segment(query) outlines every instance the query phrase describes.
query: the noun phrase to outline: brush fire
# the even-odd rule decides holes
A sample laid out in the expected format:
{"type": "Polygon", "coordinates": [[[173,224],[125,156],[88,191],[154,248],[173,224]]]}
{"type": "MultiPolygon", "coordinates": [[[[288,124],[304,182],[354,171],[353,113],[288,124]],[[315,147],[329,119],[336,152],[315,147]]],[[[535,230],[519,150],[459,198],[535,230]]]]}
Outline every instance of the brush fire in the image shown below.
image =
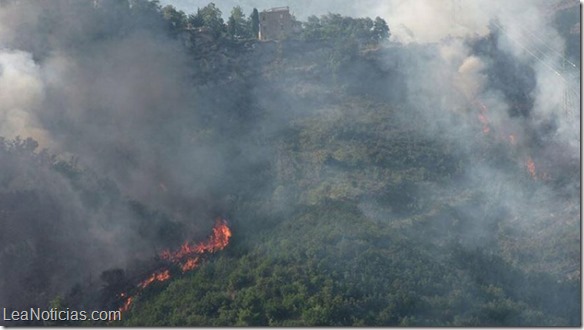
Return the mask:
{"type": "MultiPolygon", "coordinates": [[[[491,132],[490,122],[487,116],[488,110],[487,106],[479,99],[475,99],[473,102],[474,106],[478,108],[478,119],[482,126],[482,133],[486,135],[491,132]]],[[[524,162],[524,166],[527,171],[532,179],[536,180],[538,178],[535,163],[532,157],[528,156],[524,162]]],[[[516,135],[512,133],[500,140],[506,140],[510,146],[514,147],[518,147],[518,143],[516,135]]],[[[549,179],[549,174],[546,173],[542,174],[542,178],[549,179]]]]}
{"type": "Polygon", "coordinates": [[[536,168],[535,163],[531,157],[528,157],[527,161],[526,162],[526,167],[529,173],[532,178],[536,179],[536,168]]]}
{"type": "MultiPolygon", "coordinates": [[[[217,252],[224,249],[229,243],[232,233],[226,220],[218,218],[213,228],[213,231],[207,240],[192,244],[186,241],[177,251],[165,250],[160,253],[160,258],[169,262],[172,264],[179,265],[183,273],[194,269],[198,266],[203,255],[217,252]]],[[[124,292],[119,295],[123,302],[119,309],[122,313],[128,311],[132,304],[134,297],[141,293],[145,289],[155,282],[163,282],[168,280],[173,276],[170,269],[166,268],[154,272],[147,278],[137,285],[136,291],[132,296],[124,292]]]]}
{"type": "Polygon", "coordinates": [[[488,134],[490,131],[489,120],[487,116],[488,109],[485,104],[481,101],[479,100],[475,100],[475,102],[479,109],[479,112],[478,117],[483,127],[482,129],[483,133],[484,134],[488,134]]]}

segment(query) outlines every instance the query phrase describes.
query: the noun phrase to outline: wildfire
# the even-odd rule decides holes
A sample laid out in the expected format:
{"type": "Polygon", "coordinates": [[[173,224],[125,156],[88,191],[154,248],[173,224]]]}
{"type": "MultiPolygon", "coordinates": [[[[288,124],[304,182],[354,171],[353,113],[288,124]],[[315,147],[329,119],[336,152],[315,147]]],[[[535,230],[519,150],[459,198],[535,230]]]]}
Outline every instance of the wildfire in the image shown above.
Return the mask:
{"type": "Polygon", "coordinates": [[[213,233],[206,241],[195,244],[190,244],[186,241],[176,252],[171,252],[168,250],[163,251],[160,255],[162,259],[174,262],[178,262],[183,259],[188,258],[208,252],[213,253],[222,250],[227,246],[232,235],[231,231],[225,220],[218,219],[213,229],[213,233]]]}
{"type": "Polygon", "coordinates": [[[197,267],[199,262],[199,258],[198,256],[194,258],[190,258],[183,264],[182,264],[181,268],[183,272],[186,272],[193,269],[197,267]]]}
{"type": "Polygon", "coordinates": [[[526,167],[531,177],[535,179],[536,177],[536,167],[534,162],[532,158],[530,157],[529,157],[526,162],[526,167]]]}
{"type": "Polygon", "coordinates": [[[139,284],[139,287],[144,288],[157,281],[162,282],[167,280],[171,278],[169,270],[165,270],[165,271],[158,273],[153,273],[150,277],[139,284]]]}
{"type": "Polygon", "coordinates": [[[487,114],[488,108],[479,99],[474,102],[478,105],[479,109],[478,120],[482,123],[483,127],[482,131],[483,131],[484,134],[488,134],[490,131],[489,120],[487,116],[487,114]]]}
{"type": "MultiPolygon", "coordinates": [[[[195,244],[183,243],[179,249],[173,252],[169,250],[165,250],[159,255],[164,260],[170,261],[175,264],[179,264],[183,273],[195,269],[198,265],[203,254],[208,253],[214,253],[224,249],[229,243],[232,233],[225,219],[217,219],[211,236],[205,241],[195,244]]],[[[138,294],[147,287],[156,282],[163,282],[171,279],[171,274],[169,269],[165,269],[154,272],[146,279],[138,284],[138,294]]],[[[119,309],[122,313],[126,311],[130,308],[133,300],[133,296],[127,296],[125,292],[119,295],[126,300],[119,309]]]]}
{"type": "MultiPolygon", "coordinates": [[[[479,99],[475,99],[472,104],[477,107],[479,111],[477,115],[479,120],[482,125],[482,132],[486,135],[491,131],[490,122],[488,116],[487,117],[488,110],[487,106],[479,99]]],[[[529,174],[533,179],[537,179],[538,177],[535,163],[530,156],[525,161],[525,167],[529,174]]],[[[510,145],[514,147],[518,147],[518,139],[514,132],[508,135],[502,133],[499,137],[503,140],[507,140],[510,145]]],[[[549,180],[551,176],[547,173],[543,172],[542,173],[540,168],[539,178],[543,180],[549,180]]]]}
{"type": "MultiPolygon", "coordinates": [[[[128,297],[125,301],[123,305],[119,308],[120,312],[126,312],[130,307],[132,303],[133,297],[128,297]]],[[[122,295],[124,295],[123,293],[122,295]]]]}

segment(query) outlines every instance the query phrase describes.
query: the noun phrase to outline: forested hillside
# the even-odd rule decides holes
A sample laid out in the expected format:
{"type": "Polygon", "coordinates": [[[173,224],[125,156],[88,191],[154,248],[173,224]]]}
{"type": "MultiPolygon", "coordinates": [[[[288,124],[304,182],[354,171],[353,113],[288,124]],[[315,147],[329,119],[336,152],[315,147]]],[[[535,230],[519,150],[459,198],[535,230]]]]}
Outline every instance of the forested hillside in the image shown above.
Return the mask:
{"type": "MultiPolygon", "coordinates": [[[[579,113],[561,92],[579,84],[579,67],[556,79],[552,71],[565,58],[541,51],[542,63],[513,43],[512,21],[497,17],[484,34],[446,38],[436,43],[399,43],[390,41],[392,21],[329,14],[298,21],[302,29],[284,40],[257,40],[257,9],[247,15],[239,6],[224,14],[212,3],[191,14],[151,1],[104,1],[0,2],[0,35],[0,155],[0,270],[0,304],[17,310],[31,307],[123,310],[123,319],[106,325],[126,326],[577,326],[581,325],[579,113]],[[214,219],[224,219],[230,235],[218,239],[214,219]],[[212,247],[190,247],[182,242],[207,242],[212,247]],[[196,257],[191,264],[184,263],[181,253],[196,257]]],[[[571,38],[552,19],[540,24],[554,30],[550,38],[571,38]]],[[[105,325],[101,322],[62,321],[60,325],[105,325]]],[[[573,61],[575,48],[568,44],[565,57],[573,61]]],[[[56,323],[31,321],[18,324],[50,326],[56,323]]],[[[522,48],[542,46],[523,41],[522,48]]],[[[555,14],[576,19],[562,10],[555,14]]]]}

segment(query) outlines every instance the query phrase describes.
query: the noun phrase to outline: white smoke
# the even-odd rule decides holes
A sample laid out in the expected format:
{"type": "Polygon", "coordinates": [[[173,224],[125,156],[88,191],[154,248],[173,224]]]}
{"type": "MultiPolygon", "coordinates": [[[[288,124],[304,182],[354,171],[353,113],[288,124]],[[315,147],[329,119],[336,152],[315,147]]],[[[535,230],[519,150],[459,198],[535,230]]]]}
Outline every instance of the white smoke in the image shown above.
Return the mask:
{"type": "Polygon", "coordinates": [[[33,60],[31,54],[20,51],[0,50],[0,136],[11,138],[19,136],[23,138],[31,137],[38,141],[41,146],[45,147],[49,147],[52,143],[48,133],[40,124],[37,117],[37,113],[41,110],[44,97],[44,87],[39,66],[33,60]]]}

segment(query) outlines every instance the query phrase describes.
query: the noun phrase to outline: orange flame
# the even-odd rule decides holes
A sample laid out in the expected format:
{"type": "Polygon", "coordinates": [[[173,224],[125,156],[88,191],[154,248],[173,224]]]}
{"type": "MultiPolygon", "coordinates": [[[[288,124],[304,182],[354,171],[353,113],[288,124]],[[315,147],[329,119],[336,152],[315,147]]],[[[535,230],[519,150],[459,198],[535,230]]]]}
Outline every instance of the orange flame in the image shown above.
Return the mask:
{"type": "Polygon", "coordinates": [[[478,117],[479,121],[481,122],[483,126],[482,130],[484,134],[488,134],[490,131],[489,120],[486,114],[488,110],[484,103],[483,103],[479,100],[475,101],[479,108],[479,112],[478,117]]]}
{"type": "MultiPolygon", "coordinates": [[[[164,250],[160,255],[161,258],[181,265],[183,273],[194,269],[198,266],[202,254],[207,253],[213,253],[222,250],[227,246],[232,235],[231,229],[229,228],[226,220],[218,218],[213,229],[212,235],[205,241],[192,245],[187,242],[183,243],[179,249],[173,252],[169,250],[164,250]]],[[[155,282],[163,282],[171,279],[171,274],[169,269],[155,272],[145,280],[138,284],[138,293],[150,285],[155,282]]],[[[132,303],[133,297],[129,296],[124,302],[124,304],[118,309],[122,312],[128,311],[132,303]]],[[[123,293],[119,296],[124,299],[127,295],[123,293]]]]}
{"type": "Polygon", "coordinates": [[[144,289],[145,288],[151,284],[157,281],[162,282],[167,280],[171,278],[169,270],[165,270],[164,272],[159,272],[161,273],[156,272],[152,274],[149,278],[140,283],[139,286],[140,287],[144,289]]]}
{"type": "Polygon", "coordinates": [[[536,167],[534,162],[532,158],[530,157],[529,157],[526,162],[526,166],[529,173],[531,177],[535,179],[536,177],[536,167]]]}
{"type": "Polygon", "coordinates": [[[122,312],[122,313],[128,311],[132,303],[133,297],[128,297],[125,301],[123,305],[119,308],[119,311],[122,312]]]}
{"type": "Polygon", "coordinates": [[[227,246],[232,235],[230,228],[227,226],[227,222],[222,219],[217,219],[216,223],[213,229],[213,233],[206,241],[195,244],[190,244],[187,242],[183,243],[177,251],[171,252],[168,250],[163,251],[160,255],[161,259],[177,262],[182,259],[207,252],[212,253],[222,250],[227,246]]]}
{"type": "Polygon", "coordinates": [[[185,272],[189,271],[197,267],[199,262],[199,257],[197,256],[193,258],[189,258],[181,267],[182,271],[185,272]]]}

